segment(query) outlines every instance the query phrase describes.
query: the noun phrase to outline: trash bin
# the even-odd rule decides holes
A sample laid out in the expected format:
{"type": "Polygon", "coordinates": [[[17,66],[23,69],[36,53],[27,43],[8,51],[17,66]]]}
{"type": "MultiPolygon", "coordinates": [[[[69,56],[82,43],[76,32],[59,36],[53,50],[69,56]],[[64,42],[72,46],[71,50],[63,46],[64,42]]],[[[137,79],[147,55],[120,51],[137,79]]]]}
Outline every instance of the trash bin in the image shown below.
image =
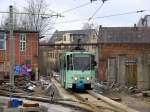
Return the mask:
{"type": "Polygon", "coordinates": [[[19,101],[17,99],[13,99],[12,102],[12,106],[13,108],[17,108],[19,105],[19,101]]]}

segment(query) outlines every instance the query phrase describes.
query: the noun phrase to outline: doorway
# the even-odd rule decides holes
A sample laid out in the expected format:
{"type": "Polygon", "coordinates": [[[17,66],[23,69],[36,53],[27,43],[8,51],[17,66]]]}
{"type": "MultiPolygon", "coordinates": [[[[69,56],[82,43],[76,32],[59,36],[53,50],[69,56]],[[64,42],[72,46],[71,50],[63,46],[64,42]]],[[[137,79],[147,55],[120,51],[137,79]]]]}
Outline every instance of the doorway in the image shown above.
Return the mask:
{"type": "Polygon", "coordinates": [[[137,64],[132,63],[128,63],[126,66],[126,74],[127,82],[127,86],[137,86],[137,64]]]}

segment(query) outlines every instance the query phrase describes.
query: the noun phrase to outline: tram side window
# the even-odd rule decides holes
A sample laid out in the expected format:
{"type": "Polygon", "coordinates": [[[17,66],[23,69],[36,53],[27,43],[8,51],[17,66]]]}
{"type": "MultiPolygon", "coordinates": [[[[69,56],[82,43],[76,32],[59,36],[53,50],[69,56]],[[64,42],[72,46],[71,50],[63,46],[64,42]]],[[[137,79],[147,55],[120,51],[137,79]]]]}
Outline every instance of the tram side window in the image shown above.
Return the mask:
{"type": "Polygon", "coordinates": [[[91,69],[94,69],[96,65],[95,56],[92,55],[91,58],[91,62],[92,64],[91,69]]]}
{"type": "Polygon", "coordinates": [[[59,63],[60,69],[61,71],[61,66],[62,68],[61,63],[61,59],[59,63]]]}
{"type": "Polygon", "coordinates": [[[66,68],[66,60],[64,56],[64,71],[66,68]]]}
{"type": "Polygon", "coordinates": [[[60,60],[60,70],[64,69],[63,68],[63,66],[62,63],[63,65],[61,58],[60,60]]]}
{"type": "Polygon", "coordinates": [[[67,70],[73,70],[72,57],[72,55],[67,55],[67,70]]]}

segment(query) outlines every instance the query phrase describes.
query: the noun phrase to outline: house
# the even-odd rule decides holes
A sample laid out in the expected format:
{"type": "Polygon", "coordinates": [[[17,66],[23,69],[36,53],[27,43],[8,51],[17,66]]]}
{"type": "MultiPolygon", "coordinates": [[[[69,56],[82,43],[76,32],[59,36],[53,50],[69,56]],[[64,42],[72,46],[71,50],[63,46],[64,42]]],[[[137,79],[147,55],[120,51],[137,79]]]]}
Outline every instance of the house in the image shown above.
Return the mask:
{"type": "Polygon", "coordinates": [[[50,42],[54,42],[62,40],[66,39],[64,38],[66,37],[70,38],[70,41],[74,41],[75,42],[80,38],[82,43],[83,42],[86,40],[88,40],[88,39],[91,35],[92,32],[94,32],[94,29],[84,29],[82,30],[72,30],[60,31],[56,30],[49,41],[50,42]]]}
{"type": "MultiPolygon", "coordinates": [[[[14,75],[22,74],[21,71],[21,70],[23,66],[27,66],[29,68],[25,71],[29,72],[32,72],[32,75],[34,79],[37,79],[38,77],[38,55],[39,37],[39,33],[36,31],[17,30],[15,30],[13,34],[14,34],[14,54],[14,66],[13,64],[14,71],[14,75]]],[[[10,48],[10,39],[9,32],[10,31],[1,29],[0,32],[0,73],[1,77],[5,76],[9,76],[10,68],[10,50],[12,50],[12,48],[10,48]]]]}
{"type": "MultiPolygon", "coordinates": [[[[80,43],[89,43],[91,42],[96,43],[97,41],[97,37],[95,30],[96,29],[85,29],[81,30],[74,30],[60,31],[56,30],[49,41],[49,43],[60,44],[70,44],[74,43],[77,44],[79,39],[80,39],[80,43]]],[[[76,46],[53,46],[55,47],[51,47],[47,48],[50,49],[46,51],[47,53],[47,58],[46,58],[49,64],[48,64],[50,69],[51,68],[55,70],[56,70],[58,65],[57,66],[58,62],[57,61],[60,55],[65,51],[71,49],[76,46]]],[[[81,46],[84,47],[87,51],[96,52],[96,47],[94,46],[81,46]]]]}
{"type": "Polygon", "coordinates": [[[101,81],[106,81],[110,83],[108,84],[116,83],[123,86],[128,86],[128,87],[132,86],[136,87],[135,86],[139,89],[143,90],[150,89],[150,73],[149,75],[150,69],[150,28],[146,27],[138,27],[134,26],[136,27],[101,27],[100,32],[100,37],[98,41],[100,44],[98,48],[98,54],[99,58],[98,65],[98,79],[101,81]]]}

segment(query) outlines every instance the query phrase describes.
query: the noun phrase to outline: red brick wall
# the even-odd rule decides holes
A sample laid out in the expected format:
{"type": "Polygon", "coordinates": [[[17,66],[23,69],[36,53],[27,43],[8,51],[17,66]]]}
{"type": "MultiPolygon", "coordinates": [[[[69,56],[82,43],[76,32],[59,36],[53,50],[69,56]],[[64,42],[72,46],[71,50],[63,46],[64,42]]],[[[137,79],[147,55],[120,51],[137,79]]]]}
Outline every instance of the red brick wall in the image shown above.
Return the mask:
{"type": "Polygon", "coordinates": [[[103,46],[102,44],[102,50],[101,48],[102,57],[100,58],[106,59],[104,58],[108,59],[106,58],[111,57],[121,54],[125,54],[129,57],[127,58],[132,58],[137,57],[137,55],[143,51],[150,51],[150,44],[104,44],[103,46]]]}
{"type": "Polygon", "coordinates": [[[103,80],[104,82],[105,78],[105,74],[107,62],[107,60],[109,57],[113,57],[117,56],[121,54],[123,54],[127,55],[128,59],[133,59],[138,57],[140,53],[145,52],[150,52],[150,44],[136,44],[138,43],[132,44],[120,44],[114,43],[116,44],[105,44],[101,45],[101,50],[100,48],[99,53],[101,56],[99,60],[99,69],[98,78],[99,80],[103,80]]]}
{"type": "MultiPolygon", "coordinates": [[[[38,64],[38,56],[37,58],[38,54],[38,33],[26,33],[26,47],[25,51],[21,52],[20,49],[20,44],[19,33],[15,32],[17,33],[14,33],[14,43],[15,41],[14,48],[14,60],[15,64],[25,64],[26,59],[27,60],[31,60],[31,62],[32,66],[36,64],[37,66],[38,64]]],[[[9,48],[10,50],[9,45],[9,34],[7,34],[6,49],[6,61],[9,62],[9,48]]]]}

